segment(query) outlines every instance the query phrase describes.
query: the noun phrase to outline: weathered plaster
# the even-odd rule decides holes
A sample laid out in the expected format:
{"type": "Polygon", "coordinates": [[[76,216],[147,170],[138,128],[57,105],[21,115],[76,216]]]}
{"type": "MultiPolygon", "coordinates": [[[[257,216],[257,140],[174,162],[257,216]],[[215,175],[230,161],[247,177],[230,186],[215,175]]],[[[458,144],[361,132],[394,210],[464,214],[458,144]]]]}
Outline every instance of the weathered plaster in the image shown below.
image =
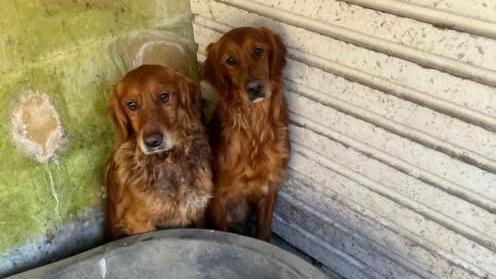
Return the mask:
{"type": "Polygon", "coordinates": [[[494,29],[484,32],[484,28],[493,24],[494,7],[487,0],[461,1],[417,0],[322,0],[298,1],[260,0],[192,0],[195,40],[199,45],[198,60],[205,61],[207,46],[233,27],[250,26],[265,26],[280,35],[288,50],[284,81],[290,120],[291,157],[287,183],[281,188],[274,218],[274,232],[344,278],[496,278],[496,202],[496,136],[495,132],[496,115],[495,50],[494,29]],[[466,18],[452,26],[446,24],[462,17],[466,18]],[[403,9],[419,3],[414,12],[403,9]],[[429,13],[418,13],[429,6],[429,13]],[[478,25],[467,26],[468,21],[478,25]]]}
{"type": "Polygon", "coordinates": [[[0,20],[0,106],[4,108],[0,112],[0,276],[67,255],[100,242],[102,234],[101,217],[105,193],[103,185],[105,165],[109,157],[114,135],[107,113],[107,107],[113,85],[129,70],[139,63],[168,64],[193,79],[198,80],[195,55],[196,47],[192,39],[191,18],[188,1],[148,1],[126,0],[108,1],[35,0],[31,1],[0,1],[0,10],[4,12],[0,20]]]}

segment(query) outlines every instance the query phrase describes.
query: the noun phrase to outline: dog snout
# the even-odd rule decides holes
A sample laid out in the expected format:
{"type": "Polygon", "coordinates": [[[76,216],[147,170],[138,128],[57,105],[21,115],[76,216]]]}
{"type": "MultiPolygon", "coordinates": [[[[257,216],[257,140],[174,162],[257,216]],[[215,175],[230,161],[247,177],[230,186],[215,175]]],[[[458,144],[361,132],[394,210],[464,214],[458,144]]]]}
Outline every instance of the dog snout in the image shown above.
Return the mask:
{"type": "Polygon", "coordinates": [[[247,82],[245,85],[245,90],[246,90],[251,101],[252,101],[258,98],[262,98],[265,97],[265,92],[263,83],[259,80],[254,80],[247,82]]]}
{"type": "Polygon", "coordinates": [[[158,147],[162,144],[163,140],[163,136],[162,133],[155,132],[145,136],[143,141],[148,148],[154,148],[158,147]]]}

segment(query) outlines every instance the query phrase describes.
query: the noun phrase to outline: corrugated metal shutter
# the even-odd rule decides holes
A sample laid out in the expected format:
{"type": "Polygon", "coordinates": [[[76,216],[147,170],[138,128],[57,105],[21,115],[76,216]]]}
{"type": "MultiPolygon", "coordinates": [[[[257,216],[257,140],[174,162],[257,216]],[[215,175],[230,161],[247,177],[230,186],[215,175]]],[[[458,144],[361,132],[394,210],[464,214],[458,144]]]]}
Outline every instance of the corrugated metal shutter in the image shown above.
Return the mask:
{"type": "Polygon", "coordinates": [[[205,46],[233,27],[264,25],[279,33],[289,48],[289,60],[285,75],[286,94],[291,112],[291,133],[293,152],[289,171],[290,177],[278,200],[274,231],[285,239],[342,276],[349,278],[496,278],[496,2],[489,0],[453,1],[423,0],[322,0],[292,1],[270,0],[236,0],[228,1],[192,0],[195,39],[199,46],[198,61],[205,60],[205,46]]]}

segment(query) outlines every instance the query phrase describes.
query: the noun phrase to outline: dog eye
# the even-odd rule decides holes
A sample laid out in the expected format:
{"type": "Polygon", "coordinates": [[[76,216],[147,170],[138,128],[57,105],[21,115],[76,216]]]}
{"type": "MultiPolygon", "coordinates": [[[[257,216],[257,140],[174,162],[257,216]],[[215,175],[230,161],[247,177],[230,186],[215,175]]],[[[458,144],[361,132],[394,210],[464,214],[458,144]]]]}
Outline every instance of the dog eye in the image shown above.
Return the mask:
{"type": "Polygon", "coordinates": [[[263,56],[261,55],[264,53],[264,49],[259,47],[255,48],[254,52],[257,57],[263,56]]]}
{"type": "Polygon", "coordinates": [[[159,99],[161,103],[165,103],[168,102],[169,98],[169,93],[167,92],[163,92],[159,95],[159,99]]]}
{"type": "Polygon", "coordinates": [[[235,58],[231,57],[228,57],[225,62],[227,62],[225,63],[232,66],[236,65],[237,62],[235,58]]]}
{"type": "Polygon", "coordinates": [[[136,102],[132,101],[128,102],[127,105],[128,109],[132,111],[136,111],[138,108],[138,106],[136,102]]]}

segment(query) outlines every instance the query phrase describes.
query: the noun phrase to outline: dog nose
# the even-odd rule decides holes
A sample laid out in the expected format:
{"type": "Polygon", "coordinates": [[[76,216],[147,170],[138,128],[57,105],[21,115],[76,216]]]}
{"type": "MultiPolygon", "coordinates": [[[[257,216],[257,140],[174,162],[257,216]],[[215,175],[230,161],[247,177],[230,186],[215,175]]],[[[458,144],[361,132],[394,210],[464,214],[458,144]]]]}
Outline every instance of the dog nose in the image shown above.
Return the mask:
{"type": "Polygon", "coordinates": [[[155,148],[161,145],[163,140],[163,135],[159,133],[152,133],[154,134],[147,135],[144,139],[144,141],[147,147],[151,148],[155,148]]]}
{"type": "Polygon", "coordinates": [[[263,97],[265,96],[264,92],[263,88],[264,89],[263,83],[259,80],[254,80],[247,82],[245,85],[245,89],[249,95],[250,99],[253,100],[259,97],[263,97]]]}

